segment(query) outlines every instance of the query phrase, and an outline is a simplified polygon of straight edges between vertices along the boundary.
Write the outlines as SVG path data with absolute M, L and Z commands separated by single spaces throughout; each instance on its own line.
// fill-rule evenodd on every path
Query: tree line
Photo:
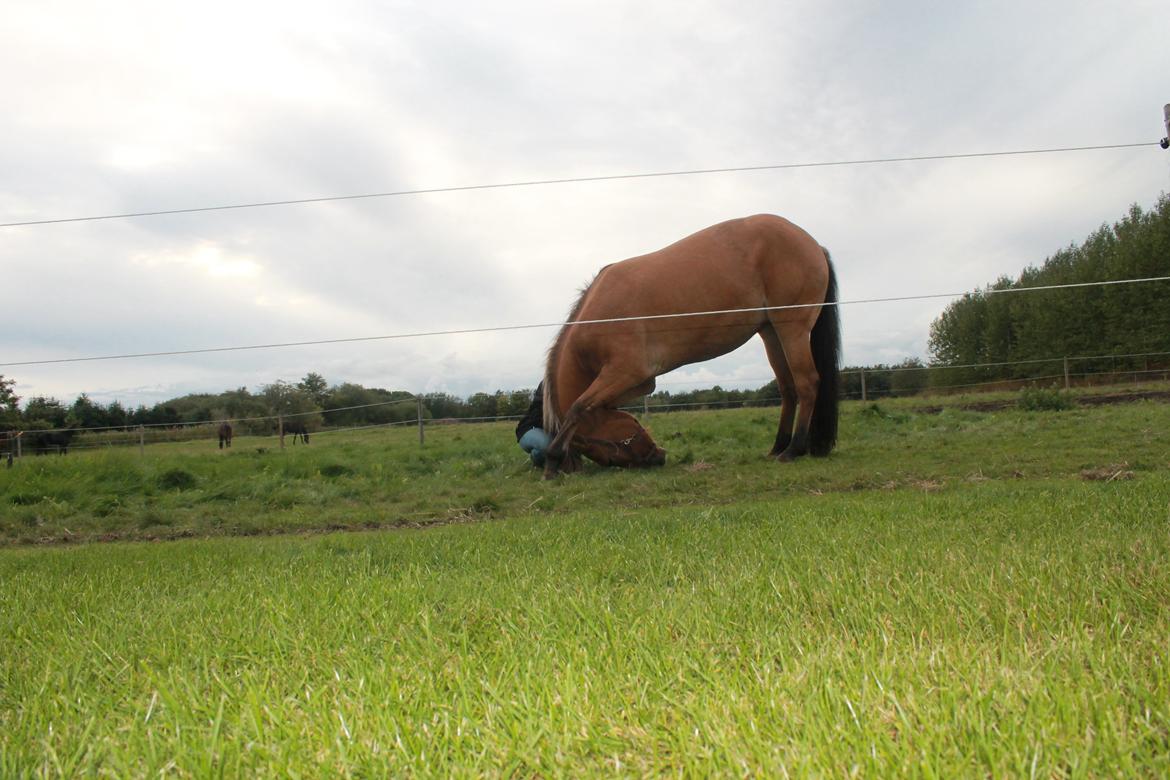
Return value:
M 460 420 L 520 417 L 527 411 L 534 398 L 535 389 L 475 393 L 465 398 L 446 393 L 429 393 L 418 397 L 406 391 L 369 388 L 353 383 L 330 384 L 314 371 L 297 383 L 275 382 L 253 392 L 244 387 L 219 393 L 194 393 L 147 406 L 127 408 L 116 400 L 104 405 L 81 393 L 70 405 L 44 396 L 30 398 L 22 407 L 12 390 L 13 381 L 0 377 L 0 430 L 96 429 L 131 430 L 141 426 L 160 428 L 210 424 L 231 419 L 238 433 L 257 435 L 276 433 L 278 419 L 302 421 L 309 430 L 411 422 L 417 419 L 420 406 L 424 420 Z M 734 390 L 718 387 L 680 392 L 658 391 L 645 401 L 651 410 L 736 404 L 777 402 L 779 397 L 774 381 L 756 390 Z
M 180 427 L 231 420 L 238 433 L 258 435 L 275 433 L 280 419 L 302 421 L 309 430 L 401 423 L 417 420 L 420 400 L 423 419 L 460 419 L 523 415 L 532 400 L 534 390 L 481 392 L 464 399 L 447 393 L 428 393 L 417 399 L 411 392 L 368 387 L 348 382 L 331 385 L 319 374 L 312 371 L 296 384 L 280 381 L 265 385 L 254 392 L 245 387 L 218 393 L 196 393 L 130 409 L 116 400 L 104 405 L 83 393 L 70 404 L 45 396 L 30 397 L 24 404 L 14 391 L 15 380 L 0 376 L 0 430 L 108 429 L 126 431 L 142 426 L 150 428 Z
M 1164 192 L 1153 209 L 1145 212 L 1135 204 L 1119 222 L 1099 228 L 1078 245 L 1071 245 L 1046 259 L 1040 267 L 1028 266 L 1015 280 L 1005 275 L 984 289 L 966 295 L 950 304 L 930 328 L 929 346 L 932 363 L 953 368 L 929 372 L 931 386 L 1063 373 L 1062 356 L 1137 355 L 1141 356 L 1077 361 L 1072 371 L 1089 373 L 1162 368 L 1170 365 L 1170 355 L 1144 354 L 1170 352 L 1170 282 L 1102 285 L 1014 294 L 1001 291 L 1033 287 L 1170 276 L 1170 198 Z M 1050 360 L 1019 365 L 959 368 L 971 364 Z
M 308 430 L 415 422 L 420 406 L 424 420 L 519 418 L 530 408 L 535 389 L 475 393 L 465 398 L 445 393 L 430 393 L 417 397 L 409 392 L 365 387 L 350 382 L 330 386 L 319 373 L 310 373 L 297 383 L 275 382 L 252 392 L 243 387 L 225 392 L 191 394 L 147 406 L 129 409 L 116 401 L 104 405 L 82 394 L 70 405 L 46 396 L 30 398 L 21 410 L 9 380 L 0 379 L 0 430 L 99 429 L 130 431 L 141 425 L 151 429 L 187 426 L 231 420 L 238 434 L 264 435 L 276 433 L 279 418 L 304 422 Z M 660 412 L 691 409 L 778 404 L 780 396 L 774 380 L 756 389 L 731 389 L 718 386 L 682 391 L 661 390 L 631 404 L 631 408 Z M 865 367 L 868 398 L 921 390 L 924 372 L 902 372 L 885 365 Z M 844 397 L 860 399 L 859 366 L 843 369 Z M 913 358 L 902 366 L 923 365 Z M 148 438 L 175 438 L 158 434 Z

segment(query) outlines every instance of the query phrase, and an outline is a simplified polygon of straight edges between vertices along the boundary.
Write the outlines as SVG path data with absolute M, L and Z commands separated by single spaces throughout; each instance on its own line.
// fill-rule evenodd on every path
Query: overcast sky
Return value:
M 1161 113 L 1170 96 L 1165 8 L 1154 2 L 756 2 L 296 2 L 104 3 L 12 0 L 0 25 L 0 223 L 480 184 L 744 166 L 1152 142 L 1164 136 Z M 779 213 L 806 228 L 833 252 L 843 300 L 970 290 L 1034 264 L 1170 188 L 1170 152 L 1150 146 L 1120 150 L 699 175 L 480 190 L 97 221 L 0 228 L 0 363 L 563 321 L 579 288 L 604 264 L 653 250 L 715 222 L 759 212 Z M 159 358 L 0 368 L 21 394 L 150 404 L 180 394 L 298 380 L 312 370 L 334 383 L 464 394 L 535 386 L 554 328 Z M 843 306 L 845 363 L 866 364 L 927 356 L 928 328 L 947 300 Z M 761 345 L 755 340 L 731 355 L 662 377 L 659 388 L 759 386 L 771 378 Z

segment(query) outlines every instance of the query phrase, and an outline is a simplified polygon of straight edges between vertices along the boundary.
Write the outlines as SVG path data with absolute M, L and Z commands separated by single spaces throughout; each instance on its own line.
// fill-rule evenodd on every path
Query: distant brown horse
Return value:
M 656 377 L 678 367 L 724 355 L 759 333 L 780 389 L 782 405 L 778 432 L 770 455 L 786 462 L 804 454 L 827 455 L 836 442 L 840 329 L 836 305 L 837 295 L 835 274 L 827 251 L 799 226 L 773 215 L 758 215 L 714 225 L 658 251 L 604 267 L 581 295 L 549 353 L 544 382 L 544 430 L 554 437 L 546 453 L 544 477 L 579 468 L 578 454 L 617 466 L 660 465 L 666 458 L 637 420 L 615 408 L 654 391 Z
M 218 429 L 219 449 L 230 448 L 231 446 L 233 434 L 233 429 L 230 423 L 225 421 L 220 424 Z

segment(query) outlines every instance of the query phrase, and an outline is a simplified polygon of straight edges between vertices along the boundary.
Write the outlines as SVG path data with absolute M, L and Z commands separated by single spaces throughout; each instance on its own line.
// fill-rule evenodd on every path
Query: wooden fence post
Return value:
M 867 392 L 865 374 L 865 370 L 861 368 L 860 372 L 861 382 L 861 399 L 863 402 L 867 400 Z
M 144 457 L 144 425 L 140 424 L 138 427 L 138 437 L 139 451 L 140 457 Z
M 423 415 L 421 397 L 416 397 L 416 409 L 418 430 L 419 442 L 421 448 L 424 444 L 424 432 Z
M 278 432 L 280 449 L 283 450 L 285 447 L 284 437 L 283 416 L 282 414 L 278 414 Z
M 648 395 L 643 397 L 643 417 L 646 418 L 649 416 L 648 401 Z
M 1066 391 L 1070 389 L 1070 385 L 1069 364 L 1067 356 L 1062 359 L 1063 361 L 1064 387 Z

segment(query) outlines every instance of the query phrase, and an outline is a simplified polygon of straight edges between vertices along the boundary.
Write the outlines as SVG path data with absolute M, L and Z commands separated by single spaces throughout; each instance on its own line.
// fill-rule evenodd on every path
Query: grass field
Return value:
M 248 535 L 293 530 L 378 528 L 577 511 L 612 511 L 637 507 L 711 506 L 752 498 L 766 500 L 816 492 L 906 488 L 927 489 L 985 479 L 1076 477 L 1082 470 L 1111 468 L 1138 473 L 1166 468 L 1170 455 L 1170 403 L 1143 402 L 1052 413 L 966 411 L 962 396 L 945 402 L 908 400 L 845 404 L 841 442 L 831 458 L 780 465 L 764 457 L 775 436 L 777 408 L 762 408 L 652 415 L 648 426 L 669 455 L 666 469 L 647 471 L 604 470 L 588 465 L 586 472 L 546 485 L 516 445 L 510 423 L 439 425 L 428 427 L 423 447 L 413 427 L 315 435 L 312 444 L 277 448 L 272 438 L 237 437 L 233 450 L 220 452 L 213 441 L 150 445 L 140 457 L 137 448 L 77 451 L 66 456 L 26 457 L 10 470 L 0 468 L 0 543 L 170 538 L 215 535 Z
M 190 446 L 27 460 L 0 478 L 4 549 L 0 556 L 0 776 L 339 776 L 626 775 L 1155 777 L 1170 774 L 1170 405 L 1147 402 L 1061 412 L 915 412 L 913 402 L 847 406 L 840 448 L 832 457 L 783 466 L 762 459 L 774 432 L 774 409 L 655 416 L 650 427 L 670 453 L 667 468 L 643 473 L 593 470 L 545 484 L 525 463 L 505 425 L 432 428 L 421 451 L 412 431 L 380 432 L 263 454 L 242 440 L 230 455 Z M 225 534 L 429 523 L 437 528 L 226 539 Z M 164 538 L 191 534 L 209 538 L 88 545 L 20 546 L 40 538 Z

